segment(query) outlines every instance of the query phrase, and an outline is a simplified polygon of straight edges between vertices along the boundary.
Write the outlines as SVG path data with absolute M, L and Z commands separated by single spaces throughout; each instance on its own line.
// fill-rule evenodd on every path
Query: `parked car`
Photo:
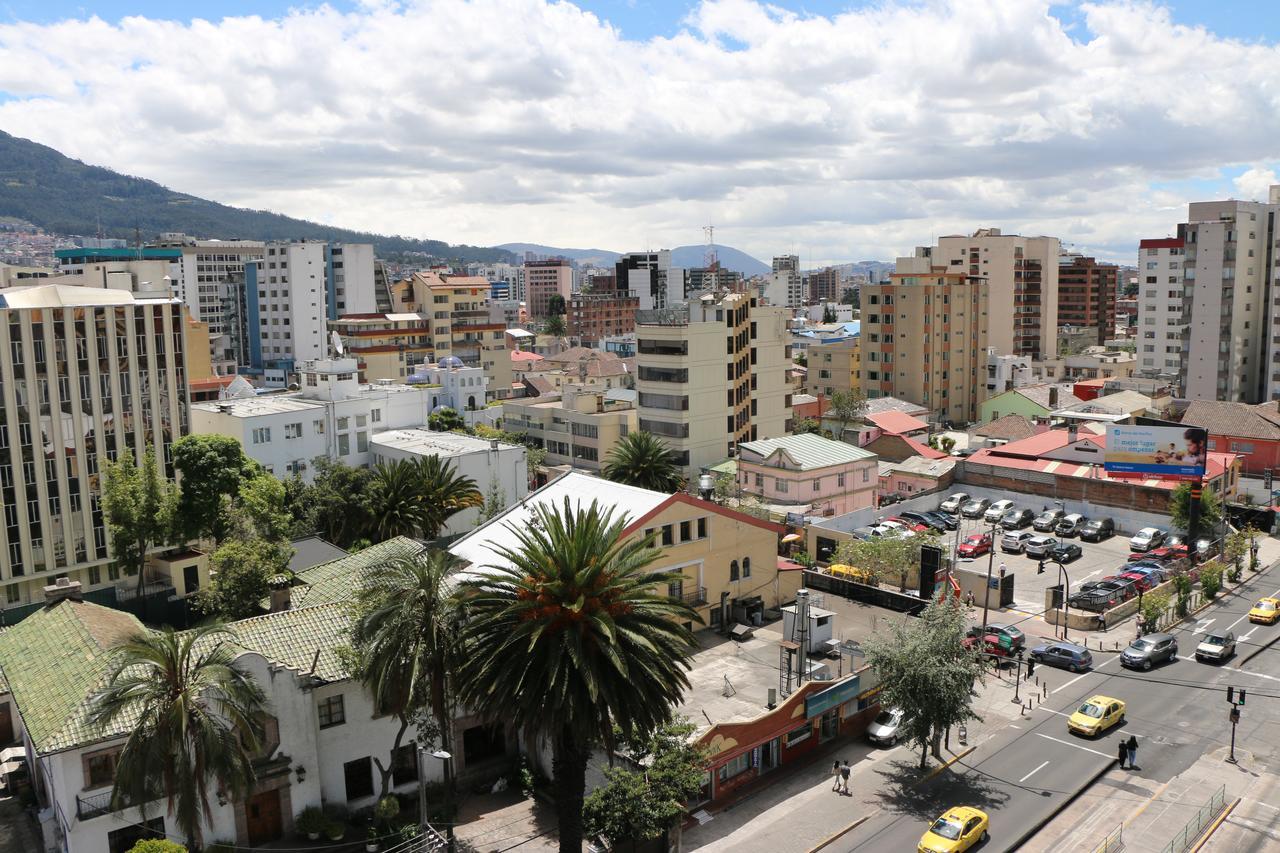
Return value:
M 864 541 L 875 537 L 878 535 L 874 527 L 869 527 L 866 526 L 862 527 L 856 528 L 849 533 L 853 538 Z
M 1162 545 L 1167 534 L 1162 529 L 1154 527 L 1145 527 L 1138 531 L 1130 540 L 1131 550 L 1142 552 L 1149 551 Z
M 1154 585 L 1158 585 L 1168 579 L 1169 575 L 1164 568 L 1154 564 L 1142 563 L 1134 563 L 1126 566 L 1125 575 L 1139 574 L 1144 575 L 1150 578 Z
M 1031 510 L 1027 509 L 1017 509 L 1015 508 L 1005 513 L 1000 520 L 1000 526 L 1006 530 L 1015 530 L 1024 528 L 1030 523 L 1032 516 Z
M 1090 651 L 1085 647 L 1070 643 L 1062 642 L 1055 642 L 1033 647 L 1028 656 L 1038 664 L 1044 664 L 1067 669 L 1073 672 L 1079 672 L 1091 667 L 1093 660 Z
M 983 647 L 983 653 L 991 657 L 1006 658 L 1012 654 L 1013 650 L 1009 638 L 993 633 L 987 633 L 984 638 Z M 962 640 L 963 647 L 973 649 L 978 641 L 976 634 L 972 632 Z
M 946 524 L 932 517 L 932 513 L 912 511 L 904 511 L 899 513 L 896 517 L 910 521 L 923 526 L 926 530 L 933 530 L 939 532 L 944 532 L 949 529 Z
M 957 517 L 940 511 L 931 511 L 923 513 L 926 517 L 934 520 L 937 524 L 942 525 L 940 529 L 951 530 L 956 530 L 959 526 L 959 521 Z
M 1178 650 L 1177 639 L 1168 633 L 1152 633 L 1135 640 L 1120 654 L 1120 664 L 1126 667 L 1145 670 L 1150 670 L 1155 664 L 1176 658 Z
M 901 515 L 890 517 L 887 521 L 899 524 L 914 533 L 922 533 L 927 532 L 931 529 L 929 525 Z
M 999 522 L 1008 511 L 1015 508 L 1015 504 L 1013 500 L 1003 499 L 989 505 L 983 515 L 984 522 L 993 524 Z
M 1122 599 L 1120 594 L 1113 589 L 1094 588 L 1089 590 L 1073 593 L 1068 599 L 1068 607 L 1093 612 L 1102 612 L 1120 603 Z
M 1031 531 L 1011 531 L 1002 536 L 1000 545 L 1001 549 L 1004 553 L 1021 553 L 1027 541 L 1035 536 Z
M 1064 517 L 1065 512 L 1062 508 L 1045 509 L 1036 517 L 1032 523 L 1034 529 L 1041 532 L 1053 532 L 1059 520 Z
M 1135 596 L 1138 588 L 1132 579 L 1109 578 L 1101 580 L 1085 582 L 1079 589 L 1079 593 L 1092 593 L 1097 592 L 1109 594 L 1119 603 L 1126 601 Z
M 874 743 L 891 747 L 897 743 L 905 717 L 905 712 L 898 708 L 882 709 L 867 729 L 867 738 Z
M 972 559 L 990 553 L 992 546 L 992 539 L 991 534 L 971 534 L 957 548 L 957 557 Z
M 906 496 L 899 492 L 890 492 L 888 493 L 881 493 L 877 495 L 877 506 L 886 506 L 904 501 Z
M 844 564 L 831 564 L 828 569 L 828 573 L 835 577 L 839 577 L 865 584 L 875 584 L 874 576 L 867 570 Z
M 1088 519 L 1081 527 L 1079 535 L 1082 540 L 1092 542 L 1100 542 L 1114 535 L 1115 531 L 1114 521 L 1110 517 Z
M 1026 556 L 1034 558 L 1041 558 L 1049 555 L 1050 551 L 1059 544 L 1055 538 L 1047 536 L 1033 536 L 1025 542 L 1023 551 Z
M 1183 545 L 1173 546 L 1166 545 L 1147 551 L 1136 551 L 1131 553 L 1127 559 L 1131 562 L 1151 562 L 1170 567 L 1177 567 L 1189 563 L 1187 547 Z
M 960 492 L 956 492 L 944 499 L 939 506 L 939 510 L 945 513 L 954 515 L 959 513 L 964 505 L 969 501 L 970 497 L 968 493 Z
M 1139 589 L 1144 592 L 1148 591 L 1156 585 L 1156 581 L 1148 574 L 1132 572 L 1127 571 L 1117 576 L 1121 580 L 1132 580 Z
M 995 623 L 987 625 L 987 633 L 1007 637 L 1012 650 L 1022 649 L 1025 645 L 1025 634 L 1015 626 L 1002 623 Z M 974 626 L 967 634 L 976 637 L 981 631 L 981 626 Z
M 1070 562 L 1081 557 L 1083 552 L 1081 546 L 1075 543 L 1069 542 L 1060 542 L 1049 551 L 1049 556 L 1053 559 L 1063 563 Z
M 1078 513 L 1073 513 L 1064 516 L 1054 525 L 1053 532 L 1060 537 L 1070 537 L 1078 535 L 1087 522 L 1084 516 Z
M 1231 632 L 1209 633 L 1196 648 L 1195 655 L 1197 660 L 1224 660 L 1234 655 L 1236 644 L 1235 635 Z
M 968 501 L 962 505 L 961 514 L 967 518 L 981 518 L 991 505 L 990 500 L 985 498 L 977 498 Z
M 1136 597 L 1140 588 L 1136 578 L 1132 578 L 1121 575 L 1113 575 L 1105 578 L 1099 583 L 1107 584 L 1122 594 L 1124 600 Z

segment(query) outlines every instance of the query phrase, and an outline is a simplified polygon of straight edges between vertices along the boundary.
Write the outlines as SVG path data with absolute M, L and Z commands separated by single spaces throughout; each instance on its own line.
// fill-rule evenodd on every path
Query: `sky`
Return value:
M 1132 264 L 1138 239 L 1172 233 L 1191 200 L 1264 197 L 1280 166 L 1280 4 L 1226 0 L 1048 2 L 1044 0 L 811 0 L 773 4 L 742 0 L 334 0 L 328 4 L 271 0 L 102 1 L 0 0 L 0 128 L 91 163 L 153 179 L 182 192 L 354 228 L 485 245 L 516 241 L 625 251 L 702 242 L 704 225 L 715 224 L 717 241 L 762 257 L 798 253 L 806 266 L 903 255 L 938 236 L 994 226 L 1009 232 L 1056 235 L 1071 249 Z

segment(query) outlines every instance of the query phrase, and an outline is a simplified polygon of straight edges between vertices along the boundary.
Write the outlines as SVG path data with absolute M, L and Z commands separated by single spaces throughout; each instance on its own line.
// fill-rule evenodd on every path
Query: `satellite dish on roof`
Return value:
M 339 335 L 336 331 L 331 331 L 331 342 L 336 354 L 341 357 L 344 353 L 344 349 L 342 341 Z

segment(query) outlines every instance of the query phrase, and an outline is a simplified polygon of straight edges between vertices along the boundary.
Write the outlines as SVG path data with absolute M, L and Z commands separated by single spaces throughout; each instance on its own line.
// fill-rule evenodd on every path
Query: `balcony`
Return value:
M 677 326 L 689 326 L 690 318 L 687 306 L 672 307 L 648 310 L 636 310 L 636 325 Z
M 111 806 L 112 791 L 109 789 L 101 793 L 84 796 L 76 795 L 76 812 L 78 820 L 88 820 L 118 811 Z M 133 803 L 126 800 L 121 810 L 132 807 Z M 152 799 L 158 799 L 160 795 L 158 791 Z
M 680 601 L 689 606 L 699 606 L 707 603 L 707 592 L 705 587 L 697 587 L 685 590 L 682 585 L 671 591 L 669 597 Z

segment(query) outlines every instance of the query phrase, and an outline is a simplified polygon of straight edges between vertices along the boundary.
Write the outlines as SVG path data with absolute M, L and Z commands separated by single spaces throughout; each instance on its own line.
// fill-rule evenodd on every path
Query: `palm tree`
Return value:
M 436 539 L 451 516 L 464 509 L 484 506 L 484 497 L 472 478 L 458 474 L 451 464 L 442 460 L 439 456 L 427 456 L 418 460 L 416 466 L 422 505 L 421 527 L 424 538 L 431 540 Z
M 379 463 L 374 469 L 371 480 L 368 500 L 372 523 L 380 541 L 398 536 L 411 536 L 425 524 L 426 516 L 419 473 L 416 463 L 406 460 Z
M 144 811 L 149 800 L 163 797 L 191 849 L 197 849 L 201 839 L 200 821 L 211 822 L 209 790 L 224 791 L 234 799 L 244 798 L 255 778 L 251 757 L 259 748 L 266 705 L 265 695 L 249 674 L 234 664 L 235 652 L 227 640 L 233 635 L 222 625 L 210 624 L 179 634 L 168 628 L 156 633 L 141 633 L 119 643 L 105 686 L 91 697 L 88 721 L 107 730 L 126 726 L 130 732 L 120 755 L 111 799 L 114 810 L 135 805 Z
M 647 432 L 632 432 L 623 437 L 608 454 L 603 472 L 606 479 L 617 482 L 666 493 L 673 493 L 682 490 L 684 483 L 674 452 L 660 439 Z
M 438 740 L 441 749 L 450 750 L 452 709 L 448 688 L 460 654 L 459 612 L 449 589 L 449 577 L 466 564 L 446 551 L 428 550 L 412 557 L 398 558 L 372 568 L 358 594 L 351 638 L 357 678 L 367 686 L 376 706 L 398 717 L 401 725 L 391 749 L 398 750 L 411 719 L 426 711 L 434 721 L 436 732 L 418 731 L 418 742 Z M 375 759 L 382 777 L 381 797 L 388 795 L 392 766 Z
M 681 623 L 699 620 L 693 609 L 658 590 L 678 575 L 652 572 L 650 566 L 660 553 L 650 539 L 624 538 L 626 519 L 596 505 L 574 509 L 566 498 L 562 509 L 538 505 L 528 526 L 512 530 L 517 546 L 497 549 L 501 564 L 462 581 L 459 588 L 466 616 L 459 700 L 489 719 L 512 722 L 534 740 L 551 742 L 561 851 L 580 853 L 586 764 L 591 748 L 598 743 L 612 749 L 614 725 L 629 736 L 649 734 L 668 719 L 688 684 L 686 673 L 695 643 L 691 631 Z

